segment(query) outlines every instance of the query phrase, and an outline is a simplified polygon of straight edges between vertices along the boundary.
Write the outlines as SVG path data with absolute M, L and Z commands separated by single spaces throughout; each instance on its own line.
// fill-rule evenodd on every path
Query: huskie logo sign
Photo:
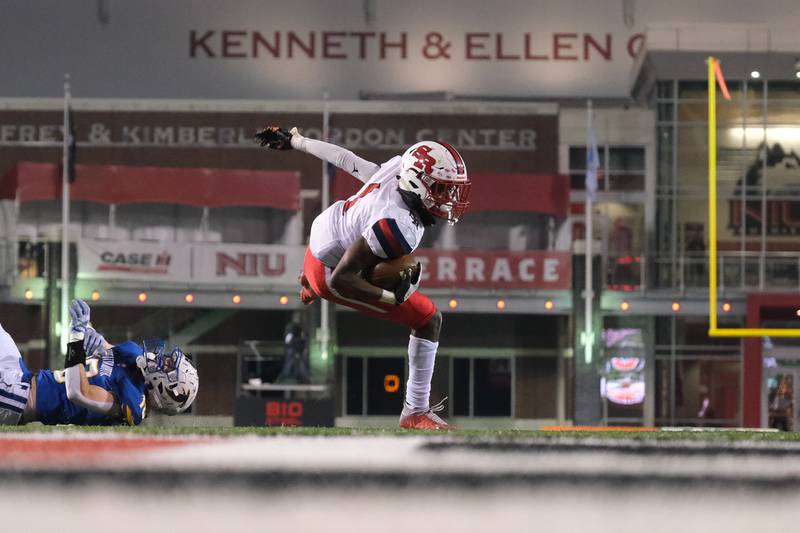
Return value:
M 297 274 L 301 271 L 304 252 L 304 246 L 229 244 L 219 245 L 198 245 L 193 248 L 193 280 L 200 282 L 272 285 L 295 285 Z
M 729 213 L 728 228 L 735 236 L 740 236 L 744 225 L 745 235 L 757 237 L 761 235 L 762 221 L 766 224 L 767 237 L 788 237 L 800 235 L 800 157 L 794 149 L 787 151 L 779 142 L 766 149 L 766 162 L 764 158 L 763 144 L 758 149 L 759 157 L 749 166 L 743 177 L 738 180 L 734 193 L 729 201 Z M 766 211 L 762 211 L 761 193 L 766 165 Z M 748 194 L 742 203 L 743 190 Z
M 216 276 L 225 276 L 232 274 L 240 277 L 244 276 L 253 277 L 274 277 L 283 275 L 286 271 L 287 255 L 285 252 L 264 253 L 246 252 L 240 252 L 233 255 L 225 251 L 218 251 L 216 254 Z

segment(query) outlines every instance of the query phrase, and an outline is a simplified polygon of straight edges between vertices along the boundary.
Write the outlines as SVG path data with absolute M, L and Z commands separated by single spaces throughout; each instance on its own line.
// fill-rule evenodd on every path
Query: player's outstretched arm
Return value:
M 95 386 L 90 384 L 85 372 L 86 353 L 82 331 L 81 333 L 71 333 L 65 361 L 65 387 L 68 400 L 74 404 L 100 414 L 108 414 L 118 408 L 113 394 L 101 387 Z
M 278 127 L 271 126 L 263 129 L 256 133 L 255 138 L 261 145 L 273 149 L 283 150 L 294 149 L 308 153 L 336 166 L 352 175 L 361 181 L 366 183 L 373 174 L 381 167 L 356 155 L 352 152 L 334 144 L 307 138 L 300 134 L 296 126 L 289 131 Z

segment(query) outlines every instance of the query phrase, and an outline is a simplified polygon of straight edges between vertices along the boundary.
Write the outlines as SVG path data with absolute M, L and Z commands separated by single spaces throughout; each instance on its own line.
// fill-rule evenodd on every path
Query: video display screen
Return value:
M 642 330 L 638 328 L 622 328 L 620 329 L 604 329 L 602 335 L 605 357 L 601 374 L 601 396 L 613 404 L 622 405 L 635 405 L 643 403 L 646 395 L 645 386 L 645 347 Z

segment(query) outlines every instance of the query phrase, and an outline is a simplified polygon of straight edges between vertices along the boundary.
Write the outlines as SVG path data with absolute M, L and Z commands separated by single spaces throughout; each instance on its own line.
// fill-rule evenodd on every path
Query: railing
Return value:
M 649 289 L 671 289 L 676 290 L 699 289 L 708 288 L 708 269 L 709 263 L 707 253 L 685 253 L 676 257 L 669 255 L 609 255 L 604 258 L 605 272 L 605 289 L 615 291 L 643 291 Z M 800 252 L 735 252 L 718 252 L 717 278 L 719 290 L 747 291 L 758 290 L 777 290 L 800 291 Z

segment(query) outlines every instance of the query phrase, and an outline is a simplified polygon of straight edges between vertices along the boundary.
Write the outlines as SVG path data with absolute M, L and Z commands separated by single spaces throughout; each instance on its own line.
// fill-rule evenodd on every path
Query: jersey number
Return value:
M 100 359 L 97 357 L 93 357 L 91 358 L 87 358 L 85 366 L 85 371 L 87 379 L 99 375 L 99 363 Z M 57 383 L 64 383 L 65 379 L 65 370 L 53 370 L 53 377 Z
M 381 184 L 372 183 L 367 185 L 357 194 L 351 197 L 345 201 L 343 209 L 345 213 L 360 199 L 371 192 L 379 188 Z

